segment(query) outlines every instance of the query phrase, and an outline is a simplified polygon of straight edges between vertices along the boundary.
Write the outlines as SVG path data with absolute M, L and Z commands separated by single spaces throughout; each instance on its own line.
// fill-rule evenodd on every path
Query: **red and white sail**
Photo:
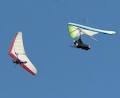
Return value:
M 27 71 L 33 75 L 36 75 L 37 74 L 37 70 L 30 60 L 29 59 L 26 54 L 25 51 L 23 43 L 22 32 L 18 32 L 18 34 L 17 32 L 12 42 L 8 51 L 9 51 L 9 54 L 12 58 L 14 60 L 18 59 L 22 62 L 27 62 L 25 63 L 21 63 L 20 66 L 21 66 Z

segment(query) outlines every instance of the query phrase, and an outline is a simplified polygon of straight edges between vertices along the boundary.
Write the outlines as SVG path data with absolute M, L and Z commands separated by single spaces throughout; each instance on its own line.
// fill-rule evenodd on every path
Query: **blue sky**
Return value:
M 120 87 L 120 53 L 120 46 L 119 44 L 120 40 L 119 36 L 120 26 L 119 28 L 120 23 L 119 19 L 120 15 L 119 13 L 120 5 L 119 7 L 120 0 L 0 0 L 0 47 L 1 45 L 0 52 L 1 56 L 0 57 L 1 62 L 0 63 L 0 98 L 120 98 L 120 93 L 119 95 Z M 80 50 L 69 47 L 72 43 L 72 39 L 68 36 L 67 27 L 66 27 L 68 22 L 72 22 L 80 24 L 107 30 L 114 30 L 118 33 L 113 36 L 103 35 L 99 35 L 95 37 L 100 41 L 97 42 L 88 38 L 85 38 L 86 43 L 92 44 L 92 49 L 89 51 Z M 38 75 L 34 77 L 28 73 L 19 66 L 14 65 L 7 53 L 9 45 L 13 37 L 17 31 L 22 31 L 23 33 L 25 48 L 28 55 L 31 60 L 38 70 Z

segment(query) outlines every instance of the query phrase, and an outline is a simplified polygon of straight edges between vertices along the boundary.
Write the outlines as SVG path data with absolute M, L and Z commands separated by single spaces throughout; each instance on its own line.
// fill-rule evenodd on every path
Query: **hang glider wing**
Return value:
M 22 32 L 18 32 L 17 34 L 16 32 L 16 35 L 13 40 L 8 51 L 10 56 L 11 56 L 13 60 L 19 59 L 21 62 L 27 62 L 25 63 L 21 63 L 20 66 L 22 67 L 27 71 L 33 75 L 36 75 L 37 74 L 37 70 L 30 60 L 29 59 L 26 54 L 25 51 L 23 43 Z
M 73 23 L 68 23 L 68 31 L 70 36 L 74 39 L 79 39 L 77 38 L 81 37 L 79 36 L 84 34 L 90 36 L 91 37 L 99 33 L 107 34 L 111 35 L 117 33 L 114 31 L 110 31 L 97 29 L 86 26 L 81 25 Z

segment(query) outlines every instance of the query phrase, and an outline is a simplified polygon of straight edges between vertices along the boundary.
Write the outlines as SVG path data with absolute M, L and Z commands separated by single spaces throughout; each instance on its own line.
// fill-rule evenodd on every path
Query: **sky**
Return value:
M 0 60 L 0 98 L 120 98 L 120 51 L 120 44 L 119 46 L 120 39 L 119 35 L 120 27 L 120 23 L 119 19 L 120 15 L 119 11 L 120 7 L 119 5 L 120 1 L 118 0 L 0 0 L 0 55 L 1 53 Z M 95 41 L 87 37 L 84 38 L 84 41 L 92 46 L 91 50 L 86 51 L 79 49 L 71 48 L 72 40 L 69 36 L 67 30 L 67 22 L 71 22 L 106 30 L 113 30 L 117 32 L 117 34 L 112 36 L 100 34 L 94 37 L 99 41 Z M 16 32 L 20 31 L 24 32 L 23 33 L 24 44 L 27 55 L 38 70 L 38 74 L 34 77 L 18 65 L 13 64 L 8 54 L 8 48 Z

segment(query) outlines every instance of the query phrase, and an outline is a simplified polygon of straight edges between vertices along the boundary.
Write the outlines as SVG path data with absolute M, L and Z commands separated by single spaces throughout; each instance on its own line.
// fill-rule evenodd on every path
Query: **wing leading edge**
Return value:
M 22 32 L 18 32 L 18 34 L 17 32 L 10 46 L 9 51 L 8 49 L 9 54 L 13 60 L 19 59 L 21 61 L 26 61 L 26 63 L 23 63 L 19 65 L 21 66 L 27 71 L 33 75 L 36 75 L 37 74 L 37 70 L 33 64 L 32 63 L 27 56 L 25 52 L 23 43 Z

